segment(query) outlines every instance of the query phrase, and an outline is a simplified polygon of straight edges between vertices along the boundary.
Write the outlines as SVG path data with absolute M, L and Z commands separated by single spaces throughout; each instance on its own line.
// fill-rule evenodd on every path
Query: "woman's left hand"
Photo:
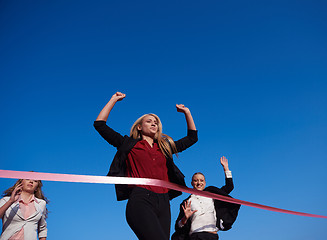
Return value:
M 224 156 L 223 155 L 220 159 L 220 162 L 224 169 L 224 171 L 229 171 L 228 162 L 227 158 Z
M 14 189 L 11 194 L 9 201 L 12 203 L 13 203 L 18 200 L 19 197 L 21 193 L 22 189 L 22 183 L 19 183 Z
M 190 112 L 189 108 L 185 107 L 184 104 L 176 104 L 177 111 L 180 112 L 185 113 L 183 114 Z
M 180 112 L 184 113 L 186 120 L 188 129 L 191 130 L 196 130 L 195 124 L 193 118 L 189 109 L 190 108 L 185 107 L 185 105 L 183 104 L 176 104 L 177 111 Z

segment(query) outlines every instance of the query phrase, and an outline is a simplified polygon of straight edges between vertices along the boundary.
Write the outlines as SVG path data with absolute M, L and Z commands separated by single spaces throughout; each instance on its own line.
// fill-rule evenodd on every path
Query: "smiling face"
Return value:
M 192 185 L 194 189 L 202 191 L 205 188 L 206 184 L 205 178 L 203 174 L 199 173 L 198 173 L 194 175 L 193 174 L 191 185 Z
M 150 115 L 146 115 L 143 119 L 141 124 L 139 125 L 138 126 L 138 130 L 142 132 L 142 135 L 147 136 L 153 138 L 154 138 L 156 134 L 158 131 L 158 122 L 156 118 L 154 116 Z
M 22 182 L 22 191 L 23 191 L 34 194 L 39 185 L 38 180 L 23 179 Z

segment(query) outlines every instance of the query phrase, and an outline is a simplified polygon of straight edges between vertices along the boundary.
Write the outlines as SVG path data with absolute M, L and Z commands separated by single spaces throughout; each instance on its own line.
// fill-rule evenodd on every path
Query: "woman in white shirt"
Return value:
M 48 201 L 45 197 L 42 191 L 42 183 L 40 180 L 20 179 L 10 188 L 4 192 L 4 197 L 0 199 L 0 216 L 2 219 L 2 232 L 0 238 L 0 240 L 46 240 L 47 234 L 47 222 L 46 224 L 47 210 L 46 205 Z
M 175 228 L 176 232 L 172 235 L 172 240 L 218 240 L 218 236 L 217 232 L 220 230 L 224 231 L 229 230 L 236 219 L 240 205 L 214 200 L 213 199 L 192 194 L 186 199 L 182 203 L 180 207 L 180 212 L 175 224 Z M 226 182 L 223 187 L 219 188 L 213 186 L 205 187 L 206 185 L 205 177 L 202 173 L 198 172 L 193 175 L 191 184 L 195 190 L 206 191 L 226 196 L 232 191 L 234 187 L 231 172 L 228 166 L 228 161 L 224 156 L 220 158 L 220 162 L 224 169 Z

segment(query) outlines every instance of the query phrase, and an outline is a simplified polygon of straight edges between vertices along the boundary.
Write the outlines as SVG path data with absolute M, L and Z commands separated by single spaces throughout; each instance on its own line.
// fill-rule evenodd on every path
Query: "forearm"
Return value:
M 43 238 L 39 238 L 39 240 L 46 240 L 46 237 L 41 237 Z
M 220 161 L 224 169 L 225 177 L 225 187 L 224 185 L 221 189 L 227 193 L 228 195 L 234 188 L 232 176 L 232 174 L 230 170 L 229 171 L 228 161 L 226 157 L 222 156 L 220 159 Z
M 0 218 L 2 218 L 7 210 L 12 204 L 13 203 L 9 201 L 5 203 L 0 209 Z
M 190 111 L 186 111 L 185 113 L 185 117 L 187 124 L 187 128 L 191 130 L 196 130 L 196 127 L 192 116 Z
M 228 165 L 224 165 L 226 166 L 223 166 L 224 170 L 224 172 L 226 172 L 230 171 Z
M 105 106 L 101 111 L 98 116 L 96 120 L 99 121 L 99 120 L 106 121 L 107 121 L 109 115 L 112 109 L 116 103 L 117 101 L 113 99 L 111 99 Z

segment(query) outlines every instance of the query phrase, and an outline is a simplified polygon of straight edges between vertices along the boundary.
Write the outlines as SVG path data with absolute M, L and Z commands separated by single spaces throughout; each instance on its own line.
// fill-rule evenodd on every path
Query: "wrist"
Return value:
M 114 103 L 116 103 L 118 100 L 115 98 L 111 98 L 109 101 L 109 102 Z
M 225 171 L 225 174 L 226 178 L 232 178 L 232 173 L 229 169 L 228 171 Z
M 188 219 L 185 215 L 181 220 L 182 225 L 185 225 Z
M 189 109 L 187 110 L 185 110 L 184 113 L 186 115 L 190 115 L 191 113 Z

